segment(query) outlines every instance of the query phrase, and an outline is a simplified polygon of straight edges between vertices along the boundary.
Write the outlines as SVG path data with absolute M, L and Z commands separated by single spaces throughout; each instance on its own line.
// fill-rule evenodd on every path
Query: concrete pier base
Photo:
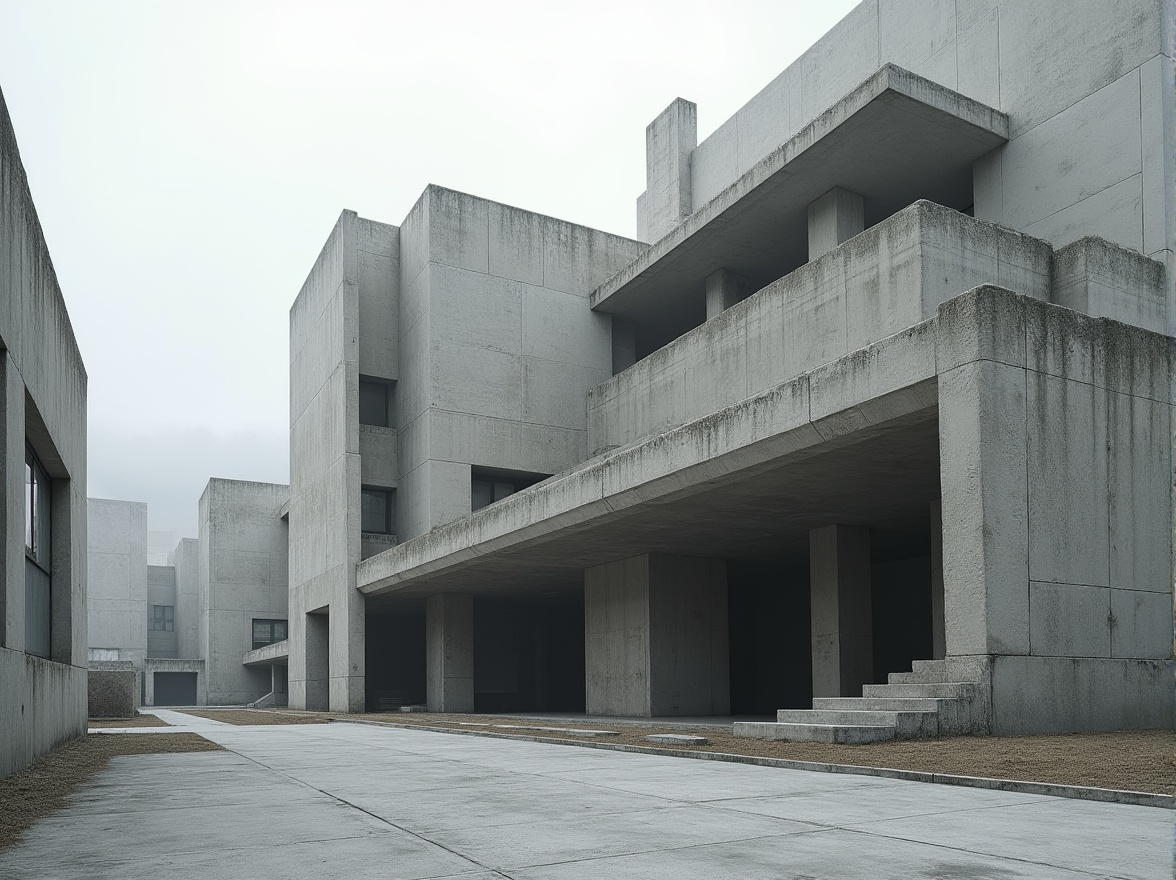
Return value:
M 473 594 L 446 593 L 430 596 L 426 602 L 426 682 L 427 704 L 429 712 L 474 712 L 473 625 Z
M 870 540 L 868 529 L 839 525 L 831 525 L 810 531 L 810 578 L 813 663 L 812 664 L 813 697 L 860 696 L 862 687 L 873 682 L 873 658 Z
M 646 554 L 592 567 L 585 572 L 586 706 L 588 715 L 654 716 L 730 714 L 730 699 L 726 561 L 717 559 Z

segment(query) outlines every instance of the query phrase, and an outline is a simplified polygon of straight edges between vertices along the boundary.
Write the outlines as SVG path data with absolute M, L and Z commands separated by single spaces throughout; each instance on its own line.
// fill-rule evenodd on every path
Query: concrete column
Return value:
M 747 279 L 727 269 L 720 269 L 706 278 L 706 316 L 709 321 L 742 299 L 747 286 Z
M 813 697 L 860 696 L 862 685 L 873 682 L 870 541 L 868 529 L 841 525 L 831 525 L 810 531 L 810 570 Z
M 931 575 L 932 659 L 945 659 L 946 653 L 943 560 L 942 499 L 935 499 L 930 507 L 931 559 L 932 566 Z
M 588 714 L 641 716 L 692 715 L 725 715 L 730 713 L 726 561 L 717 559 L 646 554 L 590 568 L 585 572 L 586 697 Z
M 632 323 L 613 316 L 611 333 L 612 343 L 612 373 L 616 375 L 636 363 L 636 328 Z
M 426 669 L 427 705 L 430 712 L 472 712 L 474 707 L 473 628 L 473 596 L 469 594 L 447 593 L 429 596 L 426 603 Z
M 808 206 L 808 221 L 809 261 L 814 260 L 864 230 L 864 202 L 862 196 L 836 186 Z
M 644 241 L 656 241 L 671 231 L 692 212 L 691 155 L 697 144 L 697 106 L 691 102 L 677 97 L 647 128 L 647 186 L 639 219 L 644 216 L 645 228 L 637 231 Z
M 310 710 L 325 711 L 329 709 L 330 612 L 314 612 L 305 615 L 305 709 Z

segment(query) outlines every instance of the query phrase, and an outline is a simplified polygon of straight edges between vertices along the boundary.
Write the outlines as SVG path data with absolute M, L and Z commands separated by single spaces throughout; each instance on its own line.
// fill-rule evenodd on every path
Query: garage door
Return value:
M 197 672 L 154 672 L 154 706 L 195 706 L 197 701 Z

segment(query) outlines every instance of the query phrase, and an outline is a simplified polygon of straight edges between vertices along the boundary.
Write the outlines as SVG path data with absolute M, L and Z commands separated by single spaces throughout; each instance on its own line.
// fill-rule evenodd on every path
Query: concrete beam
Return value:
M 816 259 L 864 230 L 864 198 L 860 195 L 840 187 L 834 187 L 808 205 L 808 261 Z
M 472 712 L 474 708 L 473 633 L 473 594 L 444 593 L 431 596 L 426 600 L 426 679 L 427 705 L 430 712 Z
M 861 696 L 862 686 L 873 682 L 872 608 L 869 530 L 845 525 L 830 525 L 810 531 L 810 578 L 813 664 L 812 662 L 813 697 Z

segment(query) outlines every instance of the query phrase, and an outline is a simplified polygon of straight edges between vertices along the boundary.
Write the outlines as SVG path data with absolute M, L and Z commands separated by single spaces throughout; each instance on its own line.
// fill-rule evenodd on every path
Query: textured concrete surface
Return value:
M 1173 812 L 1154 808 L 1112 805 L 854 776 L 839 776 L 351 725 L 233 727 L 172 712 L 158 712 L 225 746 L 228 752 L 119 758 L 80 791 L 69 808 L 33 827 L 21 845 L 0 855 L 0 875 L 13 878 L 138 877 L 301 877 L 332 876 L 397 878 L 746 877 L 1132 878 L 1142 880 L 1171 877 Z M 259 815 L 282 819 L 259 829 Z

